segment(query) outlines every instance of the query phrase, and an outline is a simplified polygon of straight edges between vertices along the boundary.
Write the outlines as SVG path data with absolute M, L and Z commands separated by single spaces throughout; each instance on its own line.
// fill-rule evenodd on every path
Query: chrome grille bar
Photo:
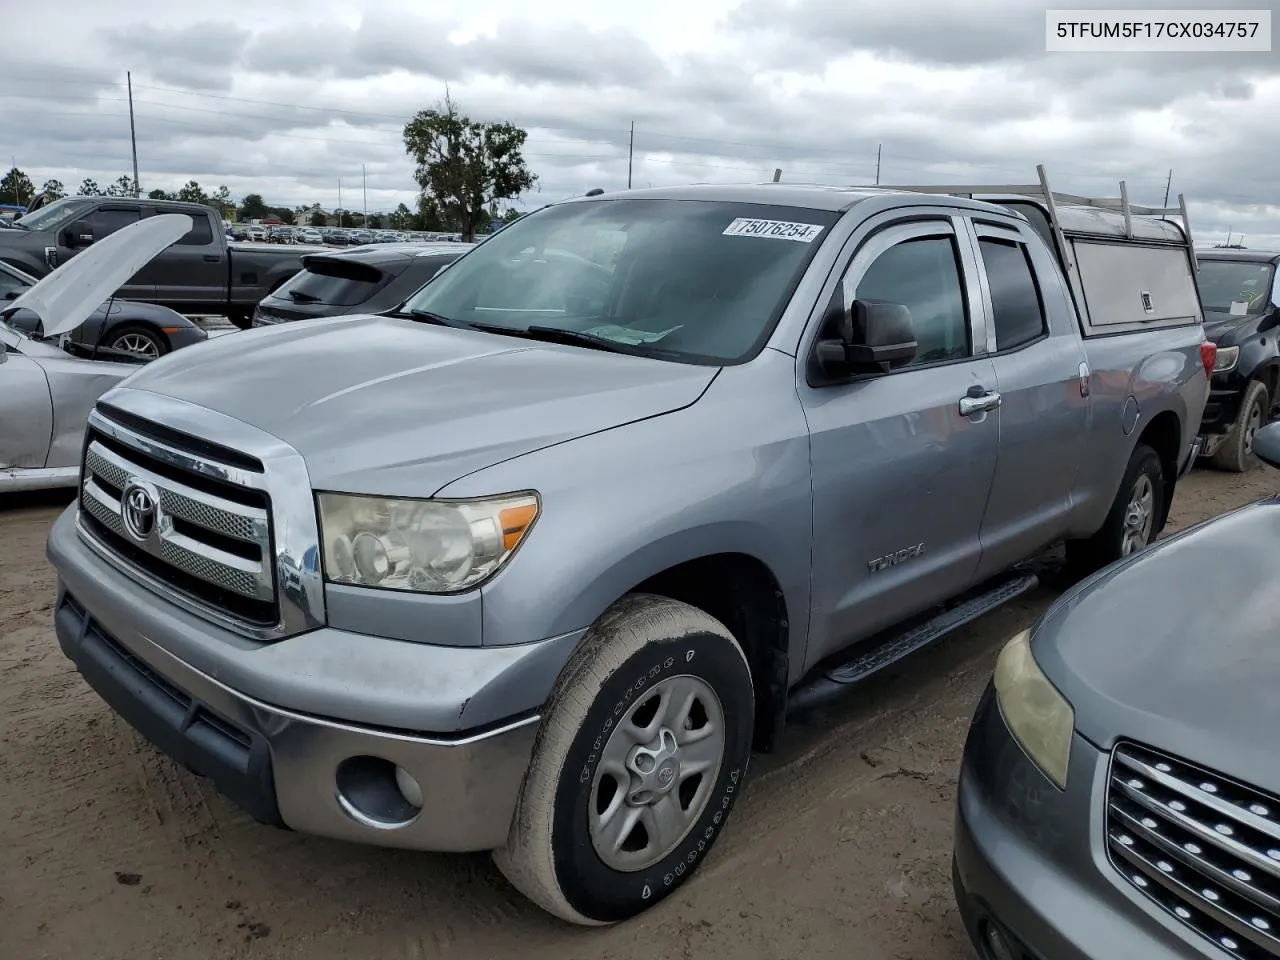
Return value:
M 1280 957 L 1280 800 L 1267 793 L 1183 760 L 1135 744 L 1121 744 L 1113 753 L 1107 792 L 1107 842 L 1111 864 L 1139 890 L 1173 916 L 1239 960 L 1269 960 Z

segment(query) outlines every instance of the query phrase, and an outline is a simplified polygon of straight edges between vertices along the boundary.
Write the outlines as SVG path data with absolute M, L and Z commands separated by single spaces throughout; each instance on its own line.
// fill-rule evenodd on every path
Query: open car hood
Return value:
M 40 316 L 44 336 L 53 337 L 70 332 L 80 325 L 133 275 L 192 228 L 193 220 L 187 214 L 164 214 L 141 220 L 117 231 L 97 242 L 48 274 L 17 299 L 9 303 L 5 309 L 28 308 Z

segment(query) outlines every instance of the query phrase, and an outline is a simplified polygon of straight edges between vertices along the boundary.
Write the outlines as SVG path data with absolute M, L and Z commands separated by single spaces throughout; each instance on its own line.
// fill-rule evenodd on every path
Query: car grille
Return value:
M 1280 799 L 1179 759 L 1126 743 L 1114 750 L 1108 787 L 1107 836 L 1110 860 L 1125 878 L 1160 907 L 1233 956 L 1246 960 L 1280 957 Z
M 110 431 L 91 424 L 87 429 L 79 501 L 81 526 L 114 556 L 195 604 L 235 621 L 260 628 L 275 625 L 280 620 L 273 567 L 271 504 L 266 491 L 230 482 L 223 477 L 235 471 L 262 472 L 262 465 L 249 457 L 117 411 L 109 412 Z M 131 523 L 125 499 L 138 489 L 153 506 L 149 524 Z M 181 452 L 181 457 L 163 456 L 164 450 Z

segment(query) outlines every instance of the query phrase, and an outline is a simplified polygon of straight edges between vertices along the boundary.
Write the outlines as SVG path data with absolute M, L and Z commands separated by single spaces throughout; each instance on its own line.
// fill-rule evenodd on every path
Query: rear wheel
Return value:
M 1243 397 L 1240 413 L 1221 446 L 1211 458 L 1211 463 L 1219 469 L 1239 473 L 1247 472 L 1260 464 L 1253 450 L 1253 441 L 1257 431 L 1268 421 L 1271 402 L 1266 385 L 1256 380 L 1250 382 Z
M 250 328 L 252 324 L 252 315 L 249 311 L 239 310 L 232 310 L 228 312 L 227 317 L 231 324 L 241 330 L 246 330 Z
M 1134 449 L 1124 476 L 1111 508 L 1101 529 L 1089 539 L 1066 542 L 1067 557 L 1073 573 L 1080 575 L 1088 574 L 1143 549 L 1156 539 L 1164 524 L 1165 516 L 1165 479 L 1163 467 L 1157 453 L 1149 446 L 1140 442 Z
M 754 708 L 751 674 L 742 650 L 724 625 L 697 608 L 656 596 L 633 595 L 618 602 L 596 623 L 563 672 L 542 723 L 506 847 L 494 854 L 498 866 L 516 888 L 552 914 L 575 924 L 598 925 L 625 920 L 663 899 L 692 875 L 722 831 L 743 782 L 751 750 Z

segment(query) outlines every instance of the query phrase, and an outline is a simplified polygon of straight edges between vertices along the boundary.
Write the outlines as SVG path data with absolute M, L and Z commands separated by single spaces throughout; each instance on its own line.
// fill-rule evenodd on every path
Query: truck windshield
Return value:
M 1267 310 L 1275 266 L 1268 262 L 1208 259 L 1199 259 L 1197 280 L 1203 308 L 1208 311 L 1240 315 L 1259 315 Z
M 33 231 L 47 231 L 56 229 L 68 222 L 84 210 L 88 201 L 82 197 L 60 199 L 29 214 L 14 222 L 16 226 Z
M 759 353 L 823 238 L 838 216 L 835 212 L 770 205 L 684 200 L 623 199 L 575 202 L 546 208 L 522 218 L 477 246 L 426 285 L 405 306 L 406 310 L 468 325 L 519 332 L 562 332 L 619 345 L 632 352 L 709 365 L 743 362 Z

